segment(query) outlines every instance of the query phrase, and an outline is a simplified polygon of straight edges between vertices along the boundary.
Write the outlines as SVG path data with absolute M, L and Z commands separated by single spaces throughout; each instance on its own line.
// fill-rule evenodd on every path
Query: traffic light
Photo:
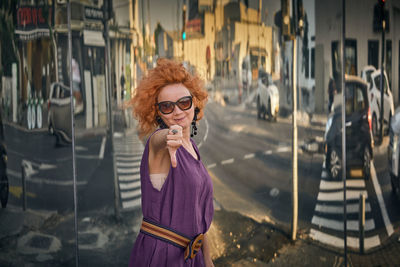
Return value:
M 111 0 L 104 0 L 102 8 L 104 16 L 104 20 L 107 21 L 113 18 L 113 1 Z
M 296 34 L 302 35 L 303 34 L 304 24 L 305 23 L 304 20 L 305 14 L 302 0 L 297 0 L 296 7 L 296 22 L 295 20 L 296 26 Z
M 378 0 L 374 7 L 373 24 L 373 31 L 376 32 L 381 32 L 383 29 L 383 20 L 385 23 L 385 31 L 388 32 L 389 30 L 389 14 L 388 10 L 385 9 L 385 0 Z
M 182 13 L 182 40 L 186 40 L 186 6 L 184 3 Z
M 281 0 L 281 14 L 282 24 L 281 22 L 282 28 L 282 35 L 284 36 L 285 40 L 288 40 L 292 38 L 291 25 L 290 13 L 290 9 L 289 0 Z

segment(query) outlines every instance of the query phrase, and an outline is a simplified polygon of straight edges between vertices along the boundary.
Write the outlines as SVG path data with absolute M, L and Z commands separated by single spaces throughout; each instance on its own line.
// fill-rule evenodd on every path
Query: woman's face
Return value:
M 157 99 L 157 103 L 160 103 L 168 101 L 175 103 L 178 101 L 182 102 L 179 105 L 184 108 L 189 107 L 189 101 L 188 97 L 191 97 L 190 91 L 182 84 L 171 84 L 162 88 L 159 94 Z M 171 113 L 167 114 L 162 113 L 158 106 L 158 114 L 166 124 L 169 127 L 173 125 L 180 125 L 184 129 L 190 127 L 192 121 L 194 116 L 194 107 L 193 103 L 189 109 L 183 110 L 176 104 L 174 105 L 172 104 L 173 111 Z M 171 103 L 163 103 L 165 104 L 171 108 Z

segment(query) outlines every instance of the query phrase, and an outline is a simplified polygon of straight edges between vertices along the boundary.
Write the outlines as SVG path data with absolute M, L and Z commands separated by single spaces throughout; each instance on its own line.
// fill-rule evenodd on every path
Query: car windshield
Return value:
M 357 112 L 364 111 L 367 107 L 366 97 L 360 84 L 354 83 L 348 83 L 350 84 L 346 84 L 346 115 L 350 115 L 355 112 Z
M 380 75 L 379 75 L 375 77 L 374 81 L 376 86 L 378 90 L 381 90 L 380 87 L 381 89 L 380 84 Z M 385 79 L 385 87 L 384 89 L 386 94 L 388 91 L 388 85 L 386 77 Z

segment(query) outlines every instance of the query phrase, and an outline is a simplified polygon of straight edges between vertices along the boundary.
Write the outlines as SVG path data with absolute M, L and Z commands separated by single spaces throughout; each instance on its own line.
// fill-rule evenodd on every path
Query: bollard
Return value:
M 26 195 L 26 177 L 25 173 L 24 162 L 22 162 L 21 165 L 21 170 L 22 186 L 22 205 L 23 211 L 26 211 L 27 202 Z
M 364 194 L 360 194 L 359 207 L 359 244 L 360 254 L 364 254 L 364 235 L 365 217 L 365 196 Z

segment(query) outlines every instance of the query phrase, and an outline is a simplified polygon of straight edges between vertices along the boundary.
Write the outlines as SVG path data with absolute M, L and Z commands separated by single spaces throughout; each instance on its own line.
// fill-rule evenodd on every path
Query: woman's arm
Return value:
M 204 236 L 202 248 L 202 250 L 204 258 L 205 266 L 208 267 L 214 267 L 214 265 L 211 258 L 210 251 L 210 247 L 207 235 L 207 233 L 205 233 Z

